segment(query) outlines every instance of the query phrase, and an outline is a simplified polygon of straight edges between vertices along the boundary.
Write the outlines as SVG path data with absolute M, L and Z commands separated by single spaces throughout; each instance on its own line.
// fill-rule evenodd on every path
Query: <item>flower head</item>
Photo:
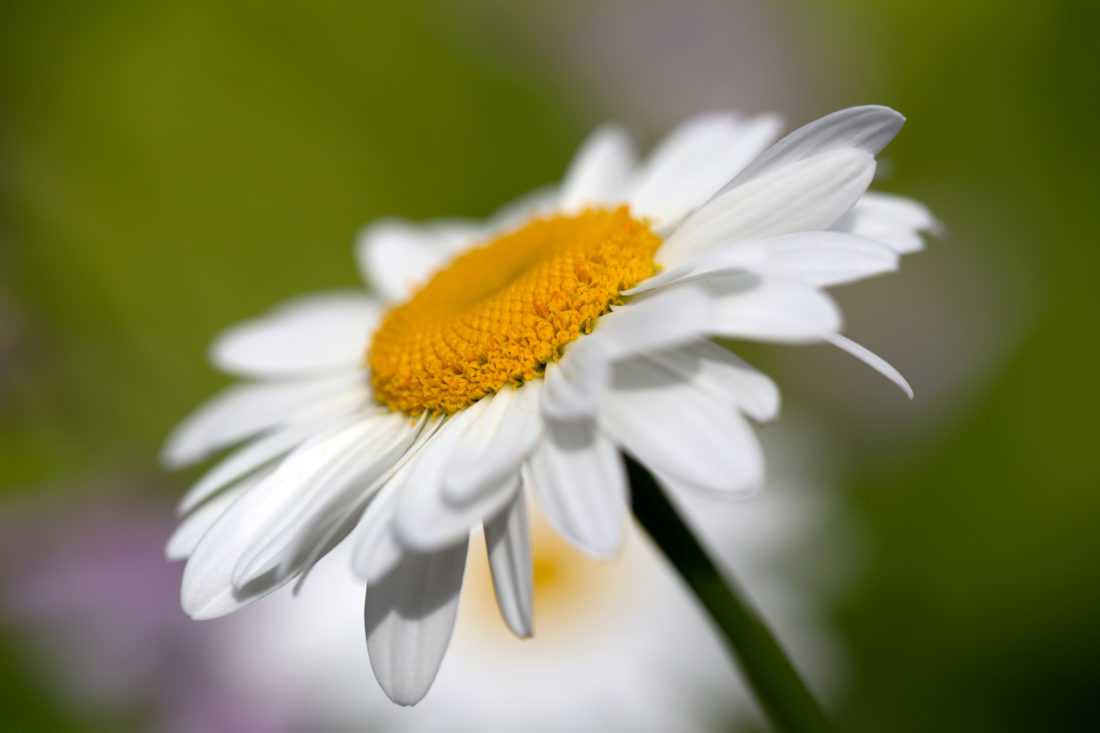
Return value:
M 452 633 L 471 532 L 483 526 L 496 598 L 504 619 L 517 636 L 532 634 L 532 564 L 526 503 L 531 493 L 555 531 L 592 557 L 610 557 L 620 547 L 629 490 L 620 452 L 627 452 L 667 486 L 731 497 L 748 496 L 763 484 L 763 458 L 748 419 L 769 420 L 779 409 L 774 383 L 709 337 L 788 343 L 832 342 L 909 388 L 887 363 L 840 335 L 840 312 L 822 288 L 896 269 L 898 254 L 920 247 L 918 232 L 935 224 L 925 209 L 912 201 L 868 193 L 877 154 L 901 128 L 903 117 L 885 107 L 858 107 L 831 114 L 768 146 L 779 127 L 774 119 L 717 114 L 690 120 L 664 140 L 646 161 L 637 163 L 628 137 L 615 126 L 598 130 L 581 149 L 559 187 L 529 196 L 483 223 L 382 221 L 364 230 L 358 256 L 374 294 L 342 294 L 300 299 L 224 333 L 211 348 L 214 365 L 251 380 L 216 397 L 183 423 L 168 441 L 164 457 L 172 466 L 194 462 L 221 448 L 247 440 L 200 479 L 181 503 L 185 517 L 169 545 L 170 557 L 189 557 L 181 592 L 185 610 L 197 619 L 223 615 L 306 573 L 328 550 L 349 539 L 355 568 L 367 583 L 365 625 L 372 668 L 389 698 L 408 705 L 422 698 L 432 683 Z

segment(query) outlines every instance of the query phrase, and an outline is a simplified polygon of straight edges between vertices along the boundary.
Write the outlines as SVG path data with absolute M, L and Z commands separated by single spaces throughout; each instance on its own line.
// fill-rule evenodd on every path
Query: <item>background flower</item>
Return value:
M 803 120 L 847 105 L 878 101 L 904 111 L 913 123 L 888 151 L 897 173 L 875 185 L 926 201 L 951 235 L 907 263 L 904 276 L 863 283 L 838 293 L 852 330 L 907 375 L 918 394 L 914 403 L 829 349 L 763 350 L 748 357 L 784 385 L 785 412 L 797 407 L 827 420 L 835 459 L 845 469 L 836 485 L 841 505 L 866 527 L 867 569 L 857 587 L 830 609 L 850 653 L 851 680 L 835 714 L 840 729 L 910 731 L 1088 730 L 1096 727 L 1100 650 L 1094 560 L 1100 552 L 1094 447 L 1096 332 L 1095 170 L 1100 170 L 1093 50 L 1098 8 L 1080 1 L 983 3 L 772 2 L 518 3 L 503 0 L 262 6 L 245 2 L 121 2 L 83 6 L 6 2 L 0 36 L 0 318 L 0 479 L 5 517 L 19 504 L 75 505 L 127 475 L 152 476 L 158 443 L 177 416 L 225 383 L 201 364 L 207 342 L 223 325 L 259 312 L 291 293 L 356 283 L 347 268 L 347 244 L 363 223 L 379 216 L 487 215 L 496 203 L 553 179 L 587 129 L 609 117 L 625 121 L 647 146 L 676 119 L 721 104 Z M 114 714 L 72 713 L 16 629 L 6 622 L 0 640 L 1 705 L 15 729 L 133 730 Z M 188 481 L 142 483 L 141 493 L 169 503 Z M 39 556 L 48 542 L 23 534 L 19 557 Z

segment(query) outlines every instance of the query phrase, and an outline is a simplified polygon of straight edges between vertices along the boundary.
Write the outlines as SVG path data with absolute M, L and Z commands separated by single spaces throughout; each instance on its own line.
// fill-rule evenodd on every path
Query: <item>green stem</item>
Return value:
M 649 472 L 627 455 L 628 474 L 632 488 L 634 514 L 697 597 L 724 635 L 746 679 L 776 730 L 791 733 L 822 733 L 831 730 L 827 720 L 781 648 L 761 618 L 732 583 L 724 578 Z

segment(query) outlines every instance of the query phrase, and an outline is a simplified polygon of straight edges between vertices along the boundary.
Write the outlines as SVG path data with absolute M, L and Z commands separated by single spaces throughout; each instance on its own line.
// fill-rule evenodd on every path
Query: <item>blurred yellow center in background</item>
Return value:
M 411 300 L 387 313 L 367 353 L 376 398 L 395 410 L 417 415 L 425 410 L 450 414 L 509 384 L 516 386 L 542 375 L 547 363 L 560 357 L 562 348 L 593 328 L 597 318 L 619 301 L 621 291 L 656 273 L 653 258 L 661 240 L 625 206 L 614 210 L 591 210 L 575 215 L 536 219 L 521 228 L 459 257 L 448 267 L 434 276 Z

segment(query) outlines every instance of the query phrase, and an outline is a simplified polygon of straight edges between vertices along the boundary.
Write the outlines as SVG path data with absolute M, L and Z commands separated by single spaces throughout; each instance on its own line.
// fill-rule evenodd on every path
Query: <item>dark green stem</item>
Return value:
M 725 637 L 748 683 L 776 730 L 791 733 L 821 733 L 831 730 L 827 720 L 781 648 L 763 621 L 730 581 L 724 578 L 649 472 L 631 458 L 626 457 L 633 498 L 633 511 L 639 521 L 695 594 Z

